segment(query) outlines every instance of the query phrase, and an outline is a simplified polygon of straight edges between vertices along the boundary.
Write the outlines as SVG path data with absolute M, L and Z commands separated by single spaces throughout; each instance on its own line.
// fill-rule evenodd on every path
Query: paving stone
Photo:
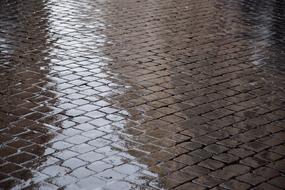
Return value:
M 261 167 L 257 169 L 252 172 L 267 179 L 274 177 L 279 175 L 279 172 L 276 170 L 272 169 L 268 167 Z
M 201 161 L 202 159 L 202 158 L 194 156 L 184 155 L 182 155 L 174 159 L 175 161 L 183 163 L 187 165 L 192 165 L 197 163 Z
M 177 172 L 169 173 L 169 175 L 167 175 L 166 179 L 169 179 L 178 184 L 182 184 L 186 182 L 190 181 L 190 180 L 195 178 L 195 176 L 185 172 L 181 171 L 175 171 Z
M 78 156 L 78 158 L 84 161 L 91 162 L 92 162 L 103 159 L 105 156 L 102 154 L 92 151 L 91 152 L 85 153 Z
M 202 186 L 200 186 L 200 185 L 189 182 L 187 183 L 186 183 L 174 189 L 177 190 L 193 190 L 191 189 L 195 190 L 193 189 L 198 190 L 203 190 L 206 188 Z
M 61 164 L 65 167 L 67 167 L 71 169 L 73 169 L 77 168 L 86 164 L 87 163 L 79 159 L 75 158 L 71 158 L 69 159 L 62 163 L 64 164 Z
M 212 172 L 210 175 L 217 178 L 224 179 L 226 180 L 231 178 L 237 176 L 241 175 L 249 171 L 250 169 L 249 167 L 242 165 L 236 164 L 231 165 L 227 166 L 222 169 Z
M 228 149 L 226 147 L 219 145 L 214 144 L 210 145 L 204 148 L 206 150 L 209 152 L 211 152 L 215 154 L 219 154 L 226 151 Z
M 106 183 L 102 180 L 93 176 L 91 176 L 89 177 L 84 179 L 78 182 L 77 185 L 80 186 L 78 187 L 82 189 L 83 188 L 87 190 L 91 190 L 95 188 L 100 188 L 104 186 L 105 184 Z
M 212 156 L 212 153 L 206 150 L 202 149 L 198 149 L 198 150 L 193 151 L 188 154 L 191 155 L 202 158 L 203 159 L 204 159 L 208 158 Z
M 210 170 L 200 166 L 194 165 L 196 166 L 188 166 L 182 169 L 181 171 L 182 171 L 191 175 L 199 177 L 197 176 L 200 176 L 205 175 L 209 173 L 210 171 Z
M 24 152 L 21 153 L 13 155 L 6 159 L 9 161 L 14 162 L 12 163 L 22 164 L 28 161 L 35 159 L 35 156 L 34 155 L 28 154 Z
M 245 190 L 250 188 L 250 185 L 249 185 L 245 183 L 243 183 L 239 181 L 232 179 L 233 180 L 226 181 L 226 182 L 221 184 L 221 187 L 224 187 L 226 189 L 236 189 Z
M 72 175 L 79 179 L 81 179 L 91 175 L 94 174 L 91 170 L 89 170 L 84 167 L 79 167 L 81 168 L 78 168 L 74 170 L 73 171 L 71 174 Z
M 97 177 L 101 178 L 101 179 L 109 181 L 120 180 L 127 176 L 128 175 L 124 174 L 114 171 L 116 170 L 110 169 L 108 169 L 98 174 Z
M 85 131 L 89 131 L 95 128 L 94 126 L 87 123 L 85 123 L 75 126 L 75 128 L 81 130 Z
M 284 178 L 285 180 L 284 176 L 278 176 L 280 177 L 276 177 L 272 179 L 267 183 L 269 183 L 280 188 L 284 188 L 285 186 L 285 182 Z
M 245 148 L 253 151 L 260 152 L 260 151 L 265 149 L 269 147 L 269 146 L 266 145 L 261 143 L 262 142 L 249 142 L 251 143 L 247 143 L 244 145 L 242 146 Z
M 60 151 L 54 154 L 54 156 L 60 159 L 64 160 L 74 157 L 78 155 L 79 154 L 69 150 L 62 150 L 64 151 Z
M 224 153 L 217 155 L 213 156 L 214 159 L 220 161 L 224 163 L 228 163 L 226 164 L 232 163 L 238 160 L 239 158 L 231 154 L 225 153 Z
M 130 190 L 134 188 L 134 185 L 131 184 L 123 181 L 117 181 L 119 182 L 115 182 L 107 185 L 103 188 L 110 190 L 122 189 L 126 190 Z
M 106 169 L 114 167 L 110 164 L 108 164 L 104 162 L 100 161 L 95 161 L 97 162 L 94 162 L 86 167 L 88 167 L 88 168 L 96 172 L 100 172 L 105 170 Z
M 58 176 L 62 176 L 66 174 L 69 170 L 68 168 L 59 166 L 57 165 L 53 165 L 49 166 L 43 169 L 41 172 L 47 175 L 54 177 L 60 175 Z
M 65 139 L 65 141 L 69 143 L 75 144 L 78 145 L 76 144 L 81 144 L 89 140 L 90 139 L 81 135 L 75 135 L 75 136 Z
M 52 148 L 58 150 L 62 150 L 66 149 L 73 146 L 71 145 L 73 144 L 71 144 L 67 142 L 62 141 L 58 141 L 52 145 Z
M 266 179 L 260 176 L 250 173 L 243 175 L 236 178 L 237 179 L 240 181 L 242 181 L 250 184 L 254 186 L 255 186 L 260 183 L 266 180 Z
M 202 167 L 208 168 L 212 170 L 215 170 L 224 166 L 225 165 L 221 162 L 211 159 L 207 159 L 207 160 L 200 162 L 199 165 L 204 166 Z
M 109 164 L 111 164 L 115 166 L 121 165 L 121 164 L 125 163 L 125 161 L 123 157 L 118 156 L 114 155 L 115 156 L 110 156 L 102 160 L 103 161 Z
M 266 161 L 272 162 L 281 158 L 282 158 L 282 156 L 278 154 L 272 152 L 266 151 L 264 151 L 254 156 L 260 159 L 262 159 Z
M 252 151 L 247 150 L 242 148 L 234 148 L 236 149 L 232 149 L 228 152 L 230 153 L 241 158 L 243 158 L 251 155 L 255 153 Z
M 140 171 L 140 167 L 130 164 L 124 164 L 122 165 L 121 165 L 117 167 L 114 168 L 115 171 L 119 172 L 124 174 L 131 175 L 138 171 L 139 169 Z
M 270 149 L 272 150 L 270 151 L 283 155 L 284 157 L 285 153 L 285 145 L 278 145 L 280 146 L 276 146 Z
M 213 187 L 223 182 L 223 180 L 219 179 L 209 176 L 203 176 L 198 178 L 194 180 L 193 181 L 193 182 L 209 188 Z
M 198 143 L 192 142 L 184 142 L 186 143 L 182 143 L 178 145 L 186 149 L 190 150 L 194 150 L 199 148 L 203 146 L 202 145 Z
M 283 160 L 279 160 L 270 164 L 270 165 L 268 166 L 272 168 L 280 171 L 283 172 L 285 171 L 285 164 L 284 166 L 285 162 L 285 159 L 281 159 Z
M 74 146 L 71 147 L 70 150 L 75 152 L 78 153 L 82 153 L 80 154 L 88 152 L 95 149 L 97 147 L 91 146 L 88 144 L 82 143 L 84 144 L 81 144 Z
M 265 161 L 256 157 L 248 157 L 248 158 L 241 160 L 240 163 L 241 163 L 248 166 L 255 168 L 266 165 L 267 163 L 268 165 L 268 161 Z
M 61 177 L 55 178 L 56 179 L 52 180 L 52 184 L 53 184 L 57 186 L 62 187 L 76 182 L 77 180 L 76 178 L 69 175 L 66 175 Z
M 29 170 L 23 169 L 22 170 L 14 172 L 11 174 L 10 175 L 17 178 L 24 180 L 27 180 L 32 177 L 28 174 L 29 172 Z
M 256 187 L 252 189 L 256 190 L 280 190 L 280 188 L 274 186 L 267 183 L 263 183 L 259 185 Z
M 0 151 L 0 156 L 2 157 L 6 157 L 12 155 L 17 152 L 17 150 L 13 148 L 7 147 L 3 147 L 5 148 L 1 148 Z

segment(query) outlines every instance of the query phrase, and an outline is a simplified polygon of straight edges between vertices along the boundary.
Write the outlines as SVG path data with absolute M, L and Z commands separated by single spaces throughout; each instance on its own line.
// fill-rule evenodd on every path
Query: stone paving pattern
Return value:
M 153 190 L 161 189 L 192 190 L 210 189 L 215 190 L 232 189 L 279 190 L 285 188 L 285 107 L 284 70 L 285 50 L 285 1 L 231 0 L 44 0 L 1 0 L 0 7 L 0 189 L 45 189 L 126 190 L 130 189 Z

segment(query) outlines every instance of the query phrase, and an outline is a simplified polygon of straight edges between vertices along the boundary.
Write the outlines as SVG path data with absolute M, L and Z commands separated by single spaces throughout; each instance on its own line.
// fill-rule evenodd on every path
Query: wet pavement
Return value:
M 231 0 L 27 0 L 0 0 L 0 189 L 15 189 L 120 190 L 149 190 L 166 189 L 185 190 L 216 189 L 237 189 L 276 190 L 285 188 L 285 106 L 285 74 L 285 1 Z

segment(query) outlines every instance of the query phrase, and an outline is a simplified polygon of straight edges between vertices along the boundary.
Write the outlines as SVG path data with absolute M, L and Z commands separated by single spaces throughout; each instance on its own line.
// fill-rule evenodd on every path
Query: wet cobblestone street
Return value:
M 266 1 L 252 0 L 0 0 L 0 189 L 49 190 L 57 189 L 76 190 L 199 190 L 207 189 L 216 190 L 232 189 L 278 190 L 285 189 L 285 58 L 285 1 L 279 0 Z

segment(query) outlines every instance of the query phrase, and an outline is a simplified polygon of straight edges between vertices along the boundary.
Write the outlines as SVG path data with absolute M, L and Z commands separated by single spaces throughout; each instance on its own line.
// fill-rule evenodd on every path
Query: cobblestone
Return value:
M 65 0 L 1 0 L 0 9 L 0 189 L 65 189 L 69 190 L 86 189 L 126 190 L 139 189 L 147 190 L 168 189 L 182 190 L 225 189 L 285 189 L 284 179 L 285 165 L 285 99 L 284 66 L 285 28 L 284 1 L 227 0 Z

